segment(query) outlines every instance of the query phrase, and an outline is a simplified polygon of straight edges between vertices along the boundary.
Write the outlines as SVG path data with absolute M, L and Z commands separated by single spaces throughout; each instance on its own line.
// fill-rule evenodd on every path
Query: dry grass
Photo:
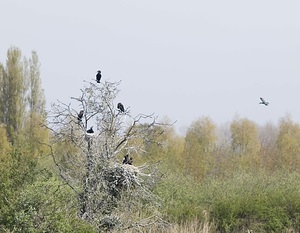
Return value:
M 137 233 L 135 232 L 142 233 L 171 233 L 212 233 L 216 232 L 214 224 L 208 221 L 208 217 L 206 212 L 204 213 L 205 217 L 205 219 L 206 220 L 202 221 L 197 218 L 187 222 L 179 224 L 179 223 L 170 224 L 170 225 L 163 228 L 153 225 L 149 227 L 146 229 L 140 229 L 140 231 L 135 229 L 130 229 L 125 232 L 128 233 Z
M 183 224 L 176 224 L 171 226 L 168 232 L 171 233 L 209 233 L 214 232 L 213 228 L 214 230 L 213 224 L 212 224 L 207 221 L 201 222 L 197 219 L 192 220 Z

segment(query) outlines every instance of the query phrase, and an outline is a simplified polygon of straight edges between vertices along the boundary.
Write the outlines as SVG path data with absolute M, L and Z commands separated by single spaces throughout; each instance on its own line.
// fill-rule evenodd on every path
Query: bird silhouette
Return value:
M 101 77 L 102 77 L 101 72 L 102 71 L 98 70 L 96 75 L 96 79 L 97 83 L 100 83 Z
M 130 158 L 127 163 L 127 164 L 132 165 L 133 159 L 131 156 Z
M 81 110 L 78 114 L 77 120 L 78 119 L 80 121 L 82 121 L 82 117 L 83 117 L 84 110 Z
M 117 106 L 117 107 L 121 112 L 125 112 L 125 111 L 124 107 L 122 103 L 118 103 Z
M 122 163 L 125 164 L 127 164 L 128 160 L 128 154 L 126 154 L 123 159 Z
M 123 159 L 122 163 L 125 164 L 132 165 L 133 160 L 131 156 L 130 159 L 128 154 L 126 154 Z
M 258 104 L 265 104 L 263 105 L 268 106 L 269 104 L 269 102 L 265 101 L 264 98 L 260 97 L 261 102 Z
M 91 133 L 90 134 L 94 133 L 93 129 L 93 125 L 88 131 L 87 129 L 87 133 Z

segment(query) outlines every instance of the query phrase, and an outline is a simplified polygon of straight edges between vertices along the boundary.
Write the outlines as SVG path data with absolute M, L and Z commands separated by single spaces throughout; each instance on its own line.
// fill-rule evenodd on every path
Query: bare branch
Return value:
M 159 200 L 152 192 L 154 184 L 162 177 L 157 168 L 157 164 L 145 164 L 141 166 L 122 164 L 121 159 L 125 153 L 144 154 L 146 145 L 154 143 L 159 144 L 158 137 L 164 132 L 163 125 L 157 122 L 157 117 L 152 114 L 148 115 L 142 114 L 132 117 L 128 108 L 123 112 L 118 111 L 114 102 L 119 91 L 118 86 L 120 82 L 113 83 L 107 82 L 96 84 L 86 81 L 87 86 L 81 89 L 80 97 L 71 97 L 71 103 L 65 104 L 59 101 L 52 105 L 52 110 L 49 115 L 47 128 L 51 130 L 51 140 L 59 154 L 55 156 L 53 146 L 49 146 L 54 163 L 58 168 L 60 176 L 69 187 L 77 194 L 80 207 L 78 214 L 84 219 L 104 229 L 116 227 L 119 223 L 123 226 L 128 225 L 127 219 L 118 215 L 120 211 L 131 211 L 133 206 L 137 206 L 141 202 L 154 206 L 158 206 Z M 156 218 L 144 219 L 135 219 L 134 224 L 136 228 L 158 223 Z M 82 121 L 78 119 L 79 110 L 83 110 Z M 86 131 L 90 126 L 95 126 L 90 134 Z M 122 116 L 126 116 L 126 120 L 130 120 L 132 124 L 128 124 Z
M 48 146 L 51 152 L 50 154 L 53 160 L 54 164 L 58 167 L 59 173 L 61 177 L 66 184 L 67 185 L 78 195 L 80 194 L 77 191 L 68 181 L 63 175 L 61 171 L 61 169 L 54 155 L 52 146 L 46 143 L 45 143 L 38 141 L 38 143 L 44 145 Z

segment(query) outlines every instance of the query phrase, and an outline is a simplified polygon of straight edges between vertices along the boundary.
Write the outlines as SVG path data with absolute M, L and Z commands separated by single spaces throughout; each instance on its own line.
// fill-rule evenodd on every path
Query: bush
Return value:
M 38 181 L 24 188 L 14 203 L 11 203 L 10 210 L 4 214 L 6 215 L 5 221 L 2 222 L 2 228 L 7 231 L 27 233 L 44 232 L 95 232 L 91 226 L 79 218 L 78 218 L 74 209 L 75 204 L 72 191 L 65 186 L 62 186 L 61 182 L 53 179 L 45 181 Z
M 240 172 L 225 179 L 213 177 L 207 178 L 201 183 L 196 182 L 192 178 L 179 176 L 171 176 L 167 179 L 157 188 L 157 192 L 164 200 L 164 213 L 168 218 L 172 222 L 182 223 L 192 221 L 197 218 L 201 221 L 205 220 L 204 216 L 205 210 L 209 211 L 210 223 L 214 223 L 218 232 L 245 232 L 249 229 L 255 232 L 283 232 L 289 229 L 299 232 L 300 220 L 300 174 L 279 172 L 268 174 L 264 172 L 250 173 Z
M 299 199 L 300 189 L 300 175 L 295 173 L 290 174 L 278 173 L 270 175 L 264 173 L 248 174 L 242 173 L 227 180 L 219 184 L 214 193 L 216 194 L 213 199 L 212 205 L 210 206 L 211 214 L 217 225 L 220 232 L 240 232 L 249 229 L 261 232 L 282 232 L 291 227 L 297 230 L 300 223 L 297 214 L 300 210 L 300 203 Z

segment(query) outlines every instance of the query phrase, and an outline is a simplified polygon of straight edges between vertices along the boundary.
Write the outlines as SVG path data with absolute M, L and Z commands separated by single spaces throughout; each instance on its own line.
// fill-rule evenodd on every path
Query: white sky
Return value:
M 137 0 L 88 0 L 84 1 L 58 0 L 45 1 L 37 0 L 0 0 L 0 62 L 5 63 L 7 49 L 12 46 L 19 47 L 25 56 L 30 57 L 31 50 L 36 50 L 40 58 L 42 85 L 45 90 L 48 106 L 57 99 L 68 102 L 70 96 L 78 96 L 84 80 L 94 80 L 97 69 L 101 69 L 103 79 L 114 81 L 122 80 L 121 91 L 118 100 L 131 109 L 133 115 L 140 113 L 154 113 L 162 118 L 166 116 L 175 121 L 178 129 L 182 129 L 201 116 L 209 116 L 217 124 L 230 121 L 237 115 L 247 118 L 261 124 L 271 121 L 277 123 L 279 119 L 289 113 L 294 121 L 300 122 L 300 1 L 256 0 L 247 1 L 235 0 L 204 1 L 198 0 L 153 0 L 149 1 Z M 258 104 L 260 95 L 271 103 L 266 107 Z

